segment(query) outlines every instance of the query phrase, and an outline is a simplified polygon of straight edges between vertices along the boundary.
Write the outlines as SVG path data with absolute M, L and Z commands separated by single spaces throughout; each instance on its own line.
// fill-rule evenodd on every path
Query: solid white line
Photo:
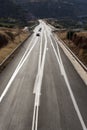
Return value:
M 73 103 L 74 107 L 80 121 L 81 125 L 83 129 L 83 130 L 87 130 L 87 128 L 84 122 L 83 118 L 81 114 L 78 106 L 75 98 L 72 90 L 70 84 L 66 73 L 64 67 L 61 56 L 62 55 L 58 54 L 60 55 L 61 63 L 63 71 L 64 78 L 68 89 Z M 58 53 L 61 53 L 59 52 L 58 50 Z M 58 42 L 57 41 L 57 43 L 58 43 Z M 58 44 L 57 45 L 58 47 Z
M 58 63 L 59 65 L 60 70 L 61 74 L 62 76 L 63 74 L 61 63 L 58 56 L 55 48 L 53 44 L 52 40 L 50 36 L 50 33 L 48 31 L 48 36 L 51 42 L 51 45 L 53 49 L 55 55 Z
M 43 35 L 43 31 L 42 29 L 41 38 L 40 47 L 39 58 L 38 67 L 38 71 L 35 82 L 34 87 L 33 93 L 35 94 L 37 86 L 37 85 L 39 78 L 39 73 L 41 64 L 41 60 L 42 48 L 42 39 Z
M 60 42 L 59 40 L 61 39 L 58 40 L 56 36 L 55 37 L 57 40 L 57 41 L 62 49 L 63 49 L 64 52 L 69 59 L 73 65 L 75 69 L 82 79 L 87 86 L 87 73 L 86 72 L 81 65 L 81 62 L 79 65 L 78 58 L 74 55 L 72 51 L 71 52 L 70 54 L 69 50 L 70 51 L 70 49 L 68 49 L 64 44 L 63 46 L 62 41 Z M 86 68 L 85 67 L 85 69 L 86 69 Z M 75 56 L 75 57 L 74 57 L 74 56 Z M 76 59 L 75 58 L 76 57 Z
M 35 39 L 35 42 L 32 46 L 30 50 L 24 59 L 24 61 L 22 57 L 22 59 L 18 65 L 16 69 L 8 83 L 5 89 L 1 95 L 0 98 L 0 104 L 1 102 L 8 91 L 11 86 L 12 83 L 19 71 L 28 57 L 32 51 L 37 42 L 37 39 Z M 26 53 L 26 52 L 25 51 L 25 53 Z M 25 54 L 24 53 L 24 55 L 25 55 Z M 24 57 L 24 56 L 23 55 L 23 57 Z
M 32 130 L 37 130 L 37 127 L 38 127 L 38 113 L 39 113 L 39 106 L 40 106 L 41 86 L 42 86 L 43 72 L 44 72 L 45 58 L 46 58 L 47 38 L 45 32 L 44 32 L 44 35 L 45 35 L 45 46 L 44 46 L 44 52 L 43 52 L 42 62 L 41 62 L 41 65 L 39 69 L 38 75 L 39 77 L 38 77 L 38 81 L 37 84 L 36 84 L 37 86 L 34 87 L 37 88 L 35 93 L 34 113 L 33 113 Z M 35 110 L 37 108 L 37 110 L 35 114 Z M 35 115 L 37 115 L 35 116 Z M 35 118 L 36 117 L 36 118 Z
M 16 69 L 18 69 L 25 57 L 28 52 L 31 45 L 34 39 L 32 37 L 32 39 L 28 47 L 23 56 Z M 33 37 L 34 37 L 34 36 L 33 35 Z
M 45 36 L 45 43 L 43 55 L 42 60 L 41 67 L 39 71 L 39 78 L 37 86 L 36 93 L 37 97 L 38 97 L 39 94 L 39 98 L 37 98 L 35 99 L 37 99 L 36 103 L 37 101 L 37 106 L 39 106 L 39 100 L 41 93 L 41 88 L 43 76 L 44 68 L 46 55 L 47 41 L 46 34 L 44 32 Z
M 34 104 L 34 108 L 33 117 L 32 126 L 32 130 L 36 130 L 34 129 L 35 125 L 35 118 L 36 110 L 36 106 Z
M 31 46 L 32 42 L 36 41 L 35 40 L 36 35 L 38 26 L 34 29 L 36 29 L 35 33 L 34 33 L 31 41 L 28 47 L 21 60 L 17 67 L 17 70 L 24 59 L 29 50 L 30 46 Z M 34 40 L 35 41 L 33 41 L 33 40 Z
M 39 61 L 38 68 L 38 72 L 40 69 L 41 64 L 41 60 L 42 48 L 42 44 L 43 32 L 41 34 L 41 39 L 40 48 Z
M 35 130 L 37 130 L 38 126 L 38 120 L 39 110 L 39 106 L 37 106 L 36 109 L 37 110 L 36 113 L 36 119 Z
M 62 73 L 64 75 L 64 78 L 71 97 L 75 110 L 78 116 L 78 118 L 79 118 L 80 122 L 83 129 L 83 130 L 87 130 L 87 128 L 85 124 L 82 115 L 81 114 L 75 98 L 73 93 L 66 73 L 64 68 L 64 66 L 62 61 L 62 59 L 60 54 L 59 47 L 58 47 L 58 44 L 57 44 L 58 42 L 56 44 L 57 45 L 57 50 L 58 50 L 59 60 L 58 60 L 58 57 L 55 49 L 53 45 L 53 44 L 51 39 L 51 37 L 50 40 L 51 40 L 51 44 L 53 48 L 56 56 L 57 60 L 61 70 L 62 69 Z M 55 38 L 54 40 L 56 40 Z M 50 37 L 50 36 L 49 36 Z M 60 62 L 59 62 L 60 61 Z
M 51 35 L 53 38 L 56 44 L 57 48 L 58 55 L 60 64 L 61 74 L 62 76 L 63 74 L 63 69 L 61 57 L 58 45 L 54 37 Z

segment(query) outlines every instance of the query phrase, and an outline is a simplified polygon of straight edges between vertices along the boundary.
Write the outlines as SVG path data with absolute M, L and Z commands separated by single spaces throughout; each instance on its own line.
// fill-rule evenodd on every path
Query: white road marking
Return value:
M 36 106 L 34 105 L 33 117 L 32 124 L 32 130 L 35 130 L 35 123 L 36 111 Z
M 28 57 L 32 51 L 37 42 L 37 38 L 36 37 L 35 42 L 32 46 L 30 50 L 26 56 L 26 54 L 28 50 L 27 48 L 27 50 L 23 56 L 16 69 L 8 83 L 5 89 L 1 95 L 0 98 L 0 104 L 1 102 L 8 91 L 11 86 L 12 83 L 19 71 Z M 31 42 L 32 44 L 33 40 L 33 38 Z
M 37 95 L 40 95 L 41 93 L 40 94 L 42 82 L 44 69 L 45 62 L 46 54 L 47 42 L 47 38 L 45 33 L 44 32 L 45 36 L 45 43 L 43 55 L 42 60 L 41 67 L 39 73 L 39 77 L 38 86 L 36 92 Z M 39 102 L 38 101 L 38 103 L 39 103 Z
M 47 48 L 47 52 L 49 49 L 50 48 Z
M 84 122 L 83 118 L 81 114 L 78 106 L 75 98 L 72 90 L 70 84 L 66 73 L 64 67 L 60 53 L 59 48 L 60 47 L 56 47 L 58 48 L 58 54 L 60 55 L 60 59 L 63 73 L 64 77 L 68 90 L 70 94 L 70 96 L 71 98 L 76 112 L 80 122 L 83 129 L 83 130 L 87 130 L 87 128 Z M 58 46 L 58 41 L 56 45 Z
M 51 44 L 52 47 L 56 57 L 57 61 L 59 65 L 59 67 L 61 72 L 61 75 L 63 75 L 62 66 L 61 66 L 60 55 L 57 54 L 55 47 L 54 48 L 53 42 L 50 35 L 52 34 L 50 32 L 48 32 L 48 37 L 49 37 Z M 47 30 L 48 31 L 48 30 Z
M 48 33 L 48 36 L 51 42 L 51 44 L 52 46 L 56 57 L 60 68 L 61 73 L 64 77 L 66 84 L 67 87 L 70 94 L 70 96 L 71 98 L 76 112 L 80 122 L 83 129 L 83 130 L 87 130 L 86 126 L 83 119 L 78 106 L 75 98 L 71 88 L 70 84 L 68 80 L 67 74 L 66 74 L 62 60 L 60 53 L 60 52 L 57 42 L 56 42 L 58 54 L 57 53 L 52 41 L 51 36 L 50 28 L 48 31 L 47 27 L 48 28 L 45 24 L 46 29 Z M 39 101 L 38 96 L 37 94 L 36 100 L 35 104 L 36 102 L 36 107 Z M 54 40 L 56 40 L 55 38 Z M 33 128 L 32 130 L 34 130 Z M 37 130 L 36 128 L 35 130 Z
M 47 41 L 46 33 L 44 31 L 45 38 L 45 42 L 43 54 L 42 59 L 42 63 L 41 60 L 41 56 L 40 57 L 39 55 L 39 59 L 41 63 L 40 67 L 39 65 L 38 79 L 37 84 L 34 84 L 38 86 L 35 86 L 34 90 L 35 96 L 34 110 L 33 115 L 32 128 L 32 130 L 37 130 L 38 124 L 38 116 L 40 103 L 41 89 L 43 76 L 45 61 L 46 55 Z M 41 55 L 41 51 L 40 53 L 40 55 Z M 41 48 L 40 52 L 41 50 L 42 50 Z
M 0 104 L 2 101 L 7 92 L 8 92 L 9 88 L 11 87 L 11 85 L 16 76 L 26 60 L 27 59 L 34 47 L 37 42 L 37 40 L 36 40 L 37 38 L 35 38 L 36 37 L 36 34 L 38 30 L 38 28 L 37 28 L 38 26 L 37 26 L 34 35 L 25 53 L 24 54 L 21 60 L 19 63 L 10 80 L 9 81 L 4 91 L 3 91 L 3 93 L 1 94 L 1 96 L 0 96 Z M 31 47 L 30 52 L 29 49 L 33 41 L 34 42 L 35 39 L 35 43 L 32 45 L 32 47 Z M 29 51 L 29 52 L 28 51 Z
M 57 48 L 57 52 L 56 53 L 58 52 L 59 62 L 60 63 L 61 75 L 63 75 L 63 70 L 62 72 L 63 69 L 61 57 L 58 45 L 54 37 L 51 35 L 53 38 L 56 44 Z M 55 51 L 56 51 L 56 50 L 55 49 Z
M 87 72 L 81 67 L 84 66 L 85 69 L 86 67 L 82 63 L 68 47 L 69 51 L 67 50 L 67 46 L 66 45 L 63 45 L 62 41 L 60 39 L 58 40 L 55 34 L 55 37 L 60 45 L 60 47 L 62 48 L 65 54 L 67 56 L 73 65 L 78 74 L 79 74 L 83 81 L 84 81 L 85 84 L 87 85 Z M 82 64 L 82 66 L 79 63 L 81 63 Z M 71 53 L 73 53 L 73 55 Z M 78 63 L 78 61 L 80 62 Z M 73 56 L 74 55 L 74 57 Z M 76 57 L 76 59 L 75 58 Z M 66 46 L 66 47 L 65 46 Z M 71 53 L 70 53 L 71 52 Z M 77 59 L 77 60 L 76 59 Z M 78 61 L 77 61 L 78 60 Z
M 37 86 L 37 85 L 39 78 L 39 73 L 41 64 L 41 60 L 42 48 L 42 39 L 43 35 L 43 31 L 42 29 L 41 36 L 41 40 L 40 47 L 39 58 L 38 67 L 38 71 L 35 82 L 34 87 L 33 93 L 35 94 Z

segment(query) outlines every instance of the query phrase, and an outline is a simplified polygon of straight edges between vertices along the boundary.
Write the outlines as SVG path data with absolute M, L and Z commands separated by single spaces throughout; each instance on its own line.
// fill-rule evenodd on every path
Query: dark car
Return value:
M 35 35 L 39 37 L 41 35 L 38 33 Z
M 39 30 L 41 33 L 42 28 L 40 28 Z

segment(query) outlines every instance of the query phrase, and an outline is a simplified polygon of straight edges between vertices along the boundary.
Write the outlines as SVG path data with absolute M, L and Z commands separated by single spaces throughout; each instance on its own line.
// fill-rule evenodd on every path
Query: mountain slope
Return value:
M 21 5 L 23 8 L 24 9 L 28 12 L 28 11 L 32 13 L 34 16 L 42 18 L 51 17 L 55 18 L 66 17 L 72 17 L 74 18 L 78 16 L 87 15 L 87 0 L 14 0 L 17 4 Z
M 19 18 L 20 19 L 21 18 L 23 14 L 22 15 L 22 10 L 18 8 L 20 7 L 14 3 L 12 2 L 14 1 L 6 0 L 0 0 L 0 17 L 6 18 L 10 17 L 15 18 Z

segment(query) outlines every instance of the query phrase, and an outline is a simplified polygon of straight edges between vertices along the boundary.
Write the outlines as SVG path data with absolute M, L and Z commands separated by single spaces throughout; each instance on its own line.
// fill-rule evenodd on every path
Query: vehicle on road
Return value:
M 42 28 L 40 28 L 39 30 L 41 33 Z
M 39 37 L 40 35 L 40 33 L 38 33 L 35 35 Z

